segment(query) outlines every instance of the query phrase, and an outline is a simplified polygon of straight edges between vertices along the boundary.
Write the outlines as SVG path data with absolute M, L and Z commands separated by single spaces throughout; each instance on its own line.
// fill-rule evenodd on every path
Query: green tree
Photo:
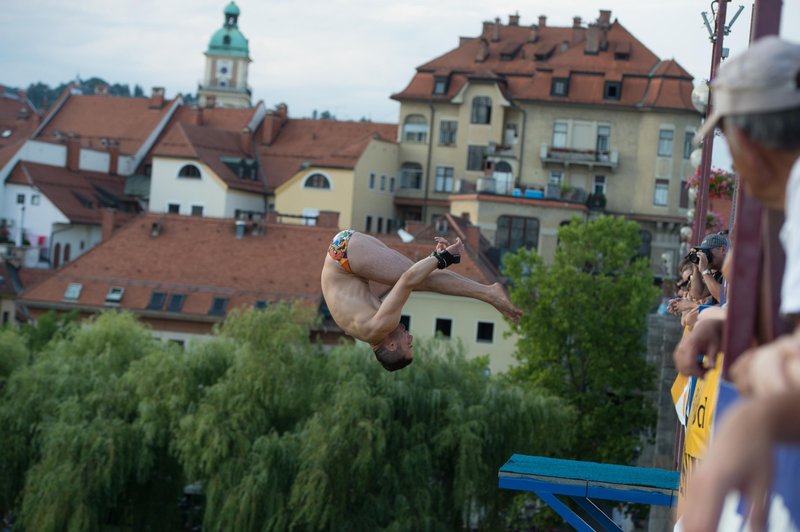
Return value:
M 655 423 L 655 409 L 644 393 L 654 387 L 654 370 L 645 361 L 646 314 L 655 302 L 657 292 L 646 259 L 636 257 L 640 241 L 638 224 L 619 218 L 603 216 L 586 224 L 576 220 L 558 230 L 559 243 L 552 265 L 546 265 L 535 253 L 524 250 L 505 258 L 506 273 L 513 282 L 512 300 L 525 311 L 515 331 L 520 335 L 516 351 L 520 364 L 513 374 L 520 382 L 530 382 L 567 401 L 577 409 L 579 418 L 572 458 L 629 464 L 634 458 L 643 433 Z
M 188 344 L 186 349 L 156 341 L 129 314 L 110 312 L 41 345 L 29 363 L 16 361 L 0 394 L 0 512 L 16 509 L 25 530 L 97 530 L 113 525 L 136 529 L 179 529 L 181 520 L 176 504 L 187 484 L 202 486 L 205 530 L 451 530 L 461 528 L 471 516 L 484 528 L 503 528 L 513 507 L 511 493 L 497 489 L 497 470 L 513 452 L 558 455 L 571 445 L 575 420 L 573 409 L 559 400 L 485 372 L 486 360 L 466 360 L 456 345 L 440 339 L 418 345 L 415 365 L 401 373 L 385 373 L 367 347 L 343 345 L 328 352 L 308 340 L 311 317 L 299 306 L 277 305 L 265 311 L 233 312 L 209 341 Z M 0 336 L 0 346 L 10 345 L 23 354 L 22 339 Z

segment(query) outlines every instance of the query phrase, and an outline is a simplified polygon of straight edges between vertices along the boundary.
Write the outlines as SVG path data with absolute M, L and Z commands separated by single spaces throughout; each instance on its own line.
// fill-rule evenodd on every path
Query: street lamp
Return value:
M 704 81 L 696 85 L 695 85 L 691 94 L 691 100 L 693 105 L 698 112 L 705 115 L 708 106 L 709 98 L 709 87 L 707 82 Z

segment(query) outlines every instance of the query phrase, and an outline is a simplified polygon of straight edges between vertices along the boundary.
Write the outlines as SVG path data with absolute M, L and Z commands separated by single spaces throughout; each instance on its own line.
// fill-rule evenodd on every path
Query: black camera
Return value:
M 706 255 L 709 265 L 713 261 L 713 257 L 712 252 L 710 248 L 706 248 L 698 247 L 689 252 L 687 257 L 690 262 L 694 264 L 699 264 L 698 252 L 702 252 Z

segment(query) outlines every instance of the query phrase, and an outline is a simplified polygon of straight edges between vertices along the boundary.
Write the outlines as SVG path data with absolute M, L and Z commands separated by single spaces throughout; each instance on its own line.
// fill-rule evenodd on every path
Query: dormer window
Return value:
M 214 316 L 225 316 L 226 312 L 226 308 L 228 303 L 228 298 L 222 297 L 215 297 L 209 310 L 208 314 Z
M 569 78 L 553 78 L 551 89 L 551 95 L 556 96 L 567 96 L 569 87 Z
M 448 77 L 441 77 L 437 76 L 434 80 L 433 94 L 438 95 L 443 95 L 447 93 L 448 87 Z
M 604 100 L 620 100 L 621 96 L 621 83 L 613 81 L 606 81 L 604 84 Z

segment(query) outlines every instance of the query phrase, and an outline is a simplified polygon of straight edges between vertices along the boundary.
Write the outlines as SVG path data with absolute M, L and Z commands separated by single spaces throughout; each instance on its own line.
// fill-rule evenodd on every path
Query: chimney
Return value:
M 600 27 L 596 24 L 589 24 L 586 34 L 585 50 L 585 54 L 596 55 L 600 48 L 600 35 L 601 31 Z
M 476 252 L 480 251 L 480 229 L 470 223 L 463 227 L 462 228 L 465 234 L 466 238 L 465 244 Z
M 585 29 L 581 25 L 582 21 L 581 17 L 573 17 L 573 24 L 571 38 L 571 46 L 575 46 L 584 40 L 585 36 Z
M 599 25 L 604 26 L 610 26 L 610 22 L 611 12 L 610 10 L 600 10 L 600 12 L 599 17 L 597 21 Z
M 279 134 L 282 127 L 288 120 L 288 107 L 282 103 L 277 106 L 275 110 L 268 113 L 265 117 L 262 123 L 260 141 L 263 144 L 269 145 L 273 143 Z
M 509 20 L 508 25 L 511 26 L 519 26 L 520 14 L 519 16 L 518 12 L 513 15 L 509 15 Z
M 485 38 L 481 38 L 479 42 L 479 49 L 476 55 L 475 61 L 480 63 L 485 61 L 489 55 L 489 46 L 488 42 Z
M 492 22 L 490 21 L 484 21 L 482 26 L 482 30 L 481 35 L 483 36 L 489 34 L 492 28 Z
M 94 93 L 100 95 L 108 95 L 109 93 L 109 86 L 106 84 L 97 84 L 94 89 Z
M 164 103 L 165 89 L 162 87 L 153 87 L 152 89 L 149 108 L 154 109 L 159 109 L 163 107 Z
M 252 155 L 253 141 L 253 135 L 251 131 L 247 126 L 241 130 L 240 135 L 240 142 L 241 148 L 244 153 L 248 155 Z
M 500 18 L 496 17 L 492 32 L 492 42 L 498 42 L 500 39 L 500 25 L 501 27 Z
M 114 175 L 118 175 L 119 157 L 120 151 L 118 142 L 111 140 L 108 145 L 109 159 L 109 174 Z
M 26 90 L 22 89 L 21 89 L 17 91 L 18 98 L 22 101 L 26 100 L 27 98 L 27 94 Z
M 535 43 L 538 39 L 539 35 L 538 34 L 538 27 L 535 25 L 531 25 L 530 28 L 530 33 L 529 37 L 528 42 L 533 43 Z
M 335 228 L 339 228 L 339 217 L 340 213 L 337 211 L 319 211 L 317 219 L 317 226 L 322 227 Z
M 79 169 L 81 145 L 80 137 L 73 135 L 68 137 L 66 142 L 67 146 L 67 169 L 76 173 Z
M 548 18 L 544 15 L 540 15 L 538 19 L 539 20 L 538 27 L 541 29 L 546 27 L 546 18 Z
M 101 225 L 101 241 L 104 242 L 110 239 L 115 229 L 116 215 L 116 209 L 105 208 L 102 212 Z
M 206 95 L 205 100 L 205 107 L 208 108 L 214 108 L 216 105 L 216 96 L 214 95 Z

